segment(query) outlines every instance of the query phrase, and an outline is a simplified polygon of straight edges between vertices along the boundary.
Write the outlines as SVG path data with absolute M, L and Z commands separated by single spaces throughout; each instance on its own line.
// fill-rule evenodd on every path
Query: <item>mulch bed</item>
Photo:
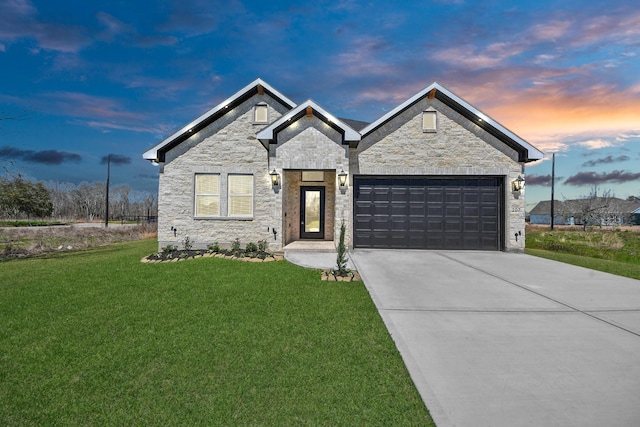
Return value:
M 360 281 L 362 280 L 360 276 L 357 271 L 353 270 L 348 270 L 346 275 L 341 275 L 335 270 L 322 270 L 321 280 L 326 281 L 338 281 L 345 282 Z
M 247 262 L 264 262 L 279 261 L 284 259 L 283 254 L 279 253 L 274 254 L 266 252 L 252 252 L 248 253 L 242 250 L 234 252 L 228 251 L 215 252 L 208 250 L 175 250 L 171 251 L 165 251 L 149 255 L 141 259 L 142 263 L 157 263 L 178 262 L 190 259 L 205 258 L 220 258 L 229 259 Z M 341 275 L 335 270 L 330 269 L 321 271 L 321 281 L 346 282 L 350 282 L 362 280 L 357 271 L 349 269 L 345 275 Z
M 175 262 L 182 261 L 189 259 L 204 258 L 209 258 L 213 257 L 220 258 L 231 259 L 248 262 L 266 262 L 284 260 L 283 254 L 273 254 L 266 252 L 252 252 L 248 253 L 242 250 L 234 252 L 228 251 L 215 252 L 207 250 L 176 250 L 174 251 L 164 251 L 159 253 L 155 253 L 142 258 L 141 262 L 150 263 Z

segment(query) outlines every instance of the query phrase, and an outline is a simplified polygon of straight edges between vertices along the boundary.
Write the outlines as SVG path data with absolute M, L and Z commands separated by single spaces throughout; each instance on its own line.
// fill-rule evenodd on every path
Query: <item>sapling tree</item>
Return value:
M 346 227 L 343 220 L 341 224 L 339 242 L 337 250 L 337 274 L 341 276 L 345 276 L 348 274 L 347 267 L 346 251 L 346 247 L 344 242 L 345 238 Z

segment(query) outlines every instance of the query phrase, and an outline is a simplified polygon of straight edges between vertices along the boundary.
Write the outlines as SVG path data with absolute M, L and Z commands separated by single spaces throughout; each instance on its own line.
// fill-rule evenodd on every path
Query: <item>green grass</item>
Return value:
M 595 229 L 590 231 L 572 230 L 551 230 L 540 228 L 527 229 L 526 238 L 526 253 L 537 256 L 636 279 L 640 279 L 640 233 L 636 231 L 609 229 Z
M 640 264 L 634 263 L 615 261 L 570 254 L 537 249 L 530 249 L 528 248 L 524 251 L 528 254 L 557 261 L 601 271 L 640 280 Z
M 41 258 L 0 263 L 0 425 L 428 425 L 433 424 L 362 282 L 321 282 L 319 272 L 298 267 L 285 262 L 249 263 L 213 258 L 205 258 L 175 263 L 143 264 L 138 260 L 156 249 L 156 241 L 148 240 Z
M 36 220 L 32 221 L 24 220 L 16 220 L 8 221 L 4 220 L 0 222 L 0 227 L 23 227 L 46 226 L 65 225 L 68 224 L 63 222 L 57 221 L 48 221 Z
M 624 231 L 607 229 L 603 230 L 596 229 L 591 231 L 567 230 L 528 229 L 526 236 L 526 247 L 532 249 L 539 249 L 607 260 L 640 264 L 640 233 L 635 231 Z

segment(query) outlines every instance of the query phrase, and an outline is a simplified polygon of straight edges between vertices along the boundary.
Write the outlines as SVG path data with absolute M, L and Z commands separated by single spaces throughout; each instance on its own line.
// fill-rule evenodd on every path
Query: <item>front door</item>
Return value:
M 301 187 L 300 229 L 300 235 L 301 239 L 324 239 L 325 203 L 325 187 L 321 186 L 314 186 L 312 187 Z

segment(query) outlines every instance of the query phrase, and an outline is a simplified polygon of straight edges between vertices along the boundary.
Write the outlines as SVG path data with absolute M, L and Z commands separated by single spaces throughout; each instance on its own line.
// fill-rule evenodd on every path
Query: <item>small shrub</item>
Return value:
M 346 276 L 348 272 L 346 267 L 347 263 L 346 254 L 346 248 L 344 243 L 346 227 L 342 221 L 340 231 L 339 244 L 337 250 L 337 269 L 336 273 L 341 276 Z
M 255 252 L 258 250 L 258 246 L 254 243 L 252 242 L 248 242 L 245 248 L 245 252 L 246 252 L 250 253 Z
M 191 250 L 194 242 L 189 236 L 185 236 L 183 240 L 182 239 L 182 243 L 184 250 Z
M 231 250 L 232 248 L 232 252 L 239 252 L 240 250 L 240 240 L 241 239 L 237 238 L 232 242 Z
M 168 245 L 162 248 L 161 249 L 163 255 L 169 255 L 178 250 L 178 249 L 176 246 L 172 245 Z
M 214 243 L 207 246 L 208 250 L 215 253 L 219 253 L 220 251 L 220 247 L 218 243 L 219 242 L 214 242 Z
M 259 252 L 266 252 L 267 250 L 267 241 L 265 240 L 259 240 L 258 243 L 258 248 Z

